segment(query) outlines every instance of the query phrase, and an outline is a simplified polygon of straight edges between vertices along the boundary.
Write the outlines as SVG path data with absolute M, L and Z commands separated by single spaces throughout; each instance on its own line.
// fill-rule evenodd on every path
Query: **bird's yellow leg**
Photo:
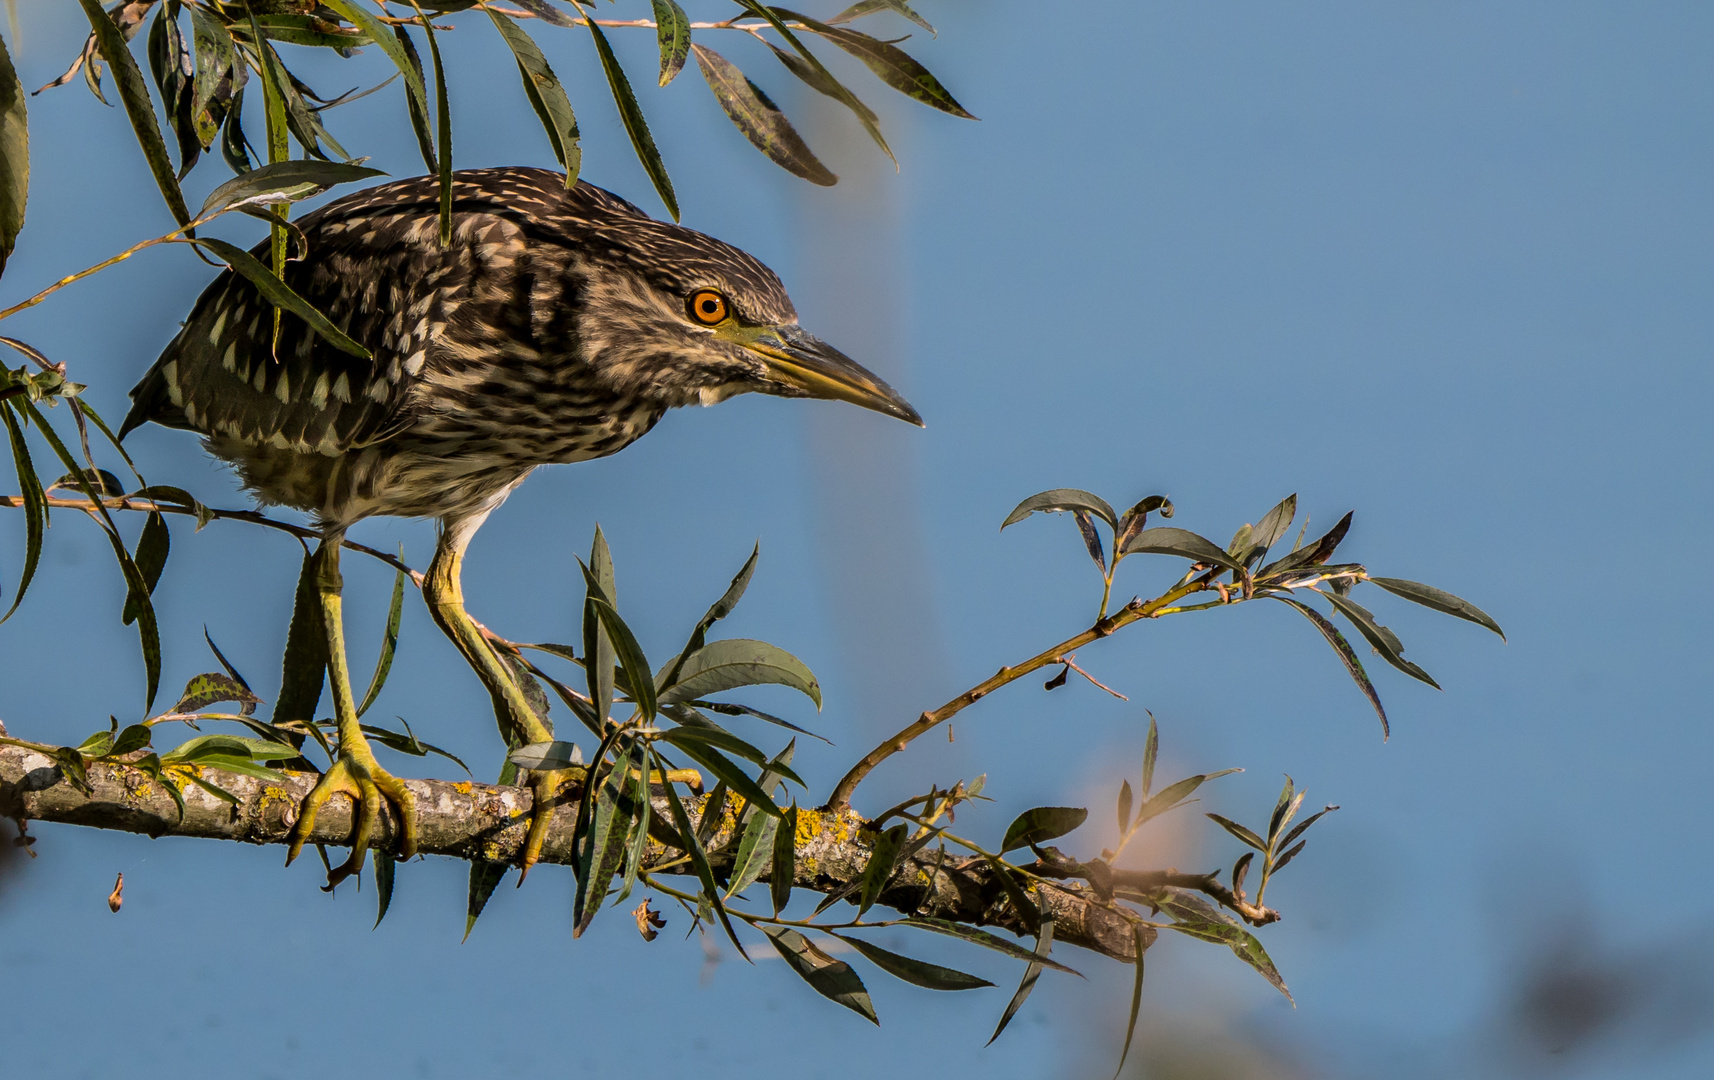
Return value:
M 445 524 L 436 553 L 426 575 L 422 590 L 432 617 L 466 659 L 491 695 L 502 734 L 522 745 L 551 741 L 552 731 L 530 705 L 521 686 L 464 607 L 461 583 L 463 553 L 482 518 L 468 518 Z M 551 819 L 555 799 L 562 785 L 582 770 L 530 771 L 529 784 L 533 792 L 531 824 L 519 862 L 524 875 L 538 861 Z
M 320 808 L 336 793 L 352 797 L 358 816 L 349 859 L 329 873 L 328 888 L 361 870 L 383 798 L 392 804 L 400 822 L 398 857 L 407 860 L 416 853 L 418 831 L 415 799 L 405 785 L 381 767 L 360 727 L 347 664 L 342 621 L 342 579 L 339 568 L 340 534 L 329 534 L 318 549 L 316 579 L 329 648 L 328 674 L 334 698 L 337 728 L 337 759 L 304 801 L 288 841 L 288 864 L 297 857 L 312 831 Z

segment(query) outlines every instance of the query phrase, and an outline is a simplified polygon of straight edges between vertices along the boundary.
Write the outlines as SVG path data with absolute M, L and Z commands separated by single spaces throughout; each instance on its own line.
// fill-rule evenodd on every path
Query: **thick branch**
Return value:
M 300 803 L 315 781 L 314 775 L 289 772 L 280 784 L 206 768 L 201 776 L 239 798 L 234 807 L 191 785 L 185 787 L 182 821 L 170 795 L 139 770 L 96 762 L 87 769 L 93 795 L 74 788 L 50 757 L 25 747 L 0 746 L 0 815 L 154 835 L 174 835 L 270 844 L 284 843 Z M 529 788 L 428 780 L 405 780 L 419 803 L 420 852 L 468 860 L 511 861 L 517 856 L 526 835 L 532 798 Z M 1023 932 L 1022 923 L 1006 898 L 1005 889 L 984 860 L 923 851 L 899 866 L 878 902 L 905 913 Z M 795 886 L 823 894 L 840 892 L 861 878 L 875 837 L 856 813 L 799 809 Z M 1055 939 L 1125 961 L 1133 959 L 1132 924 L 1089 886 L 1069 883 L 1063 887 L 1035 886 L 1033 900 L 1055 920 Z M 569 864 L 579 788 L 570 785 L 560 794 L 541 860 Z M 320 811 L 311 843 L 347 846 L 354 826 L 350 800 L 336 796 Z M 730 806 L 708 847 L 717 869 L 731 863 L 733 821 Z M 683 871 L 680 853 L 651 842 L 647 866 L 678 863 L 670 872 Z M 396 823 L 384 809 L 377 843 L 391 844 Z M 664 798 L 656 798 L 657 817 L 670 821 Z M 700 820 L 702 799 L 687 804 L 694 820 Z

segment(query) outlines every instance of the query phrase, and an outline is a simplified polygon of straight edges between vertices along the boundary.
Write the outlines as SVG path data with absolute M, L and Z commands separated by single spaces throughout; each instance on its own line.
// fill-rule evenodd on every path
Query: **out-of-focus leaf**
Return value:
M 910 926 L 973 943 L 1014 958 L 1039 964 L 1043 966 L 1081 977 L 1081 973 L 1070 967 L 1033 952 L 988 932 L 963 924 L 936 918 L 913 916 L 900 921 L 900 925 Z
M 1029 898 L 1024 888 L 1013 875 L 1014 869 L 1002 859 L 991 855 L 984 855 L 987 861 L 1025 927 L 1032 934 L 1038 933 L 1041 925 L 1041 917 L 1039 909 L 1033 900 Z
M 254 168 L 250 158 L 250 146 L 242 128 L 243 90 L 239 89 L 234 94 L 222 131 L 222 156 L 234 173 L 240 175 Z
M 707 47 L 698 44 L 692 46 L 704 79 L 725 112 L 741 133 L 768 158 L 795 175 L 822 186 L 832 186 L 838 179 L 813 153 L 779 107 L 735 65 Z
M 294 598 L 294 605 L 283 658 L 281 687 L 272 717 L 276 724 L 288 721 L 313 721 L 320 698 L 328 661 L 328 641 L 316 581 L 315 553 L 306 551 L 301 567 Z
M 1041 921 L 1035 953 L 1026 969 L 1018 988 L 1009 1002 L 988 1044 L 992 1044 L 1006 1028 L 1033 990 L 1043 968 L 1043 961 L 1050 953 L 1053 938 L 1054 920 L 1050 918 Z
M 1288 604 L 1297 610 L 1315 626 L 1339 656 L 1346 669 L 1375 710 L 1382 724 L 1384 740 L 1390 733 L 1389 723 L 1380 700 L 1355 651 L 1336 627 L 1315 609 L 1290 597 L 1278 596 L 1274 598 Z
M 686 658 L 677 682 L 660 690 L 659 701 L 663 704 L 677 703 L 739 687 L 772 683 L 788 686 L 805 694 L 820 708 L 821 696 L 819 684 L 811 671 L 799 660 L 784 650 L 765 642 L 747 639 L 726 639 L 710 643 Z
M 147 516 L 133 559 L 138 567 L 151 597 L 167 561 L 170 549 L 170 535 L 163 516 L 157 511 L 151 511 Z M 138 609 L 135 597 L 128 595 L 122 615 L 122 624 L 129 625 L 136 619 Z
M 869 910 L 879 897 L 883 888 L 894 872 L 900 851 L 908 835 L 909 825 L 898 824 L 878 833 L 868 861 L 862 874 L 859 898 L 859 918 Z
M 310 198 L 336 185 L 387 174 L 380 170 L 352 164 L 314 160 L 290 160 L 263 166 L 224 183 L 212 191 L 197 214 L 199 218 L 250 200 L 259 200 L 272 196 L 292 201 Z
M 793 887 L 795 874 L 795 849 L 798 814 L 798 808 L 795 802 L 781 815 L 773 842 L 773 856 L 769 869 L 771 902 L 776 916 L 783 910 L 789 901 Z
M 24 92 L 4 42 L 0 38 L 0 275 L 4 272 L 6 262 L 15 247 L 16 240 L 24 224 L 29 180 L 28 126 Z
M 1083 808 L 1059 807 L 1038 807 L 1026 811 L 1016 817 L 1007 830 L 1000 850 L 1001 854 L 1022 847 L 1043 843 L 1063 836 L 1081 826 L 1087 818 L 1089 812 Z
M 836 90 L 835 97 L 851 109 L 872 139 L 897 166 L 897 161 L 879 128 L 874 113 L 856 99 L 855 95 L 836 80 L 820 61 L 785 24 L 772 8 L 752 0 L 737 0 L 741 5 L 767 22 L 818 75 L 818 81 Z
M 784 17 L 800 22 L 864 63 L 882 81 L 907 96 L 941 111 L 963 118 L 977 119 L 960 105 L 940 81 L 921 64 L 895 45 L 863 33 L 830 25 L 783 9 L 776 9 Z
M 1209 774 L 1198 774 L 1170 785 L 1146 800 L 1138 812 L 1133 828 L 1139 827 L 1148 821 L 1174 808 L 1187 798 L 1205 782 L 1238 772 L 1243 770 L 1232 768 Z
M 1126 832 L 1130 822 L 1133 803 L 1133 790 L 1127 781 L 1123 780 L 1117 803 L 1117 816 L 1119 833 L 1122 837 Z
M 1497 622 L 1474 605 L 1444 590 L 1409 580 L 1383 577 L 1370 577 L 1366 579 L 1389 592 L 1416 603 L 1488 628 L 1505 640 L 1505 634 Z
M 188 681 L 180 698 L 170 711 L 174 713 L 188 713 L 195 712 L 215 703 L 229 701 L 241 704 L 257 704 L 262 701 L 246 687 L 225 674 L 205 673 L 194 677 Z
M 221 108 L 217 117 L 215 110 L 218 97 L 224 88 L 229 96 L 235 97 L 241 85 L 244 71 L 236 65 L 236 49 L 230 34 L 223 23 L 201 8 L 192 5 L 189 9 L 191 15 L 195 68 L 191 106 L 192 117 L 197 122 L 204 149 L 211 145 L 221 117 L 228 113 L 230 105 Z
M 371 706 L 379 695 L 387 679 L 396 650 L 401 622 L 405 573 L 401 568 L 396 574 L 382 646 L 370 684 L 357 710 L 358 716 L 362 716 Z
M 671 181 L 630 84 L 596 19 L 590 16 L 584 20 L 593 38 L 616 105 L 635 152 L 667 210 L 676 223 L 681 216 Z
M 1146 740 L 1142 776 L 1142 795 L 1146 801 L 1151 794 L 1153 777 L 1158 755 L 1159 736 L 1156 719 L 1149 711 L 1150 725 Z
M 878 117 L 866 104 L 853 96 L 838 83 L 825 75 L 823 70 L 812 66 L 795 53 L 780 49 L 769 42 L 769 47 L 781 64 L 806 85 L 824 95 L 860 111 L 859 116 L 872 123 L 878 122 Z
M 1402 644 L 1394 633 L 1386 627 L 1379 624 L 1367 609 L 1333 590 L 1325 594 L 1334 607 L 1350 621 L 1375 650 L 1390 664 L 1399 670 L 1439 690 L 1437 682 L 1422 668 L 1402 656 Z
M 680 73 L 691 49 L 691 26 L 687 15 L 675 0 L 652 0 L 656 24 L 660 55 L 659 85 L 664 88 Z
M 1252 830 L 1224 816 L 1210 812 L 1205 815 L 1220 825 L 1228 832 L 1245 844 L 1261 852 L 1267 852 L 1268 844 Z
M 548 136 L 556 157 L 565 169 L 568 189 L 577 183 L 581 160 L 577 121 L 564 89 L 537 45 L 516 22 L 490 7 L 485 9 L 511 51 L 517 63 L 526 94 Z
M 1145 959 L 1146 946 L 1143 927 L 1133 926 L 1135 946 L 1133 989 L 1125 1038 L 1120 1059 L 1115 1074 L 1114 1080 L 1123 1074 L 1123 1067 L 1133 1040 L 1136 1022 L 1140 1009 L 1140 1002 L 1144 981 Z
M 1033 513 L 1083 510 L 1099 517 L 1111 527 L 1117 528 L 1117 517 L 1109 503 L 1092 493 L 1077 489 L 1063 488 L 1045 491 L 1032 496 L 1020 502 L 1002 523 L 1001 529 L 1021 521 Z
M 1253 968 L 1291 1001 L 1291 995 L 1273 962 L 1254 935 L 1235 920 L 1194 894 L 1182 889 L 1168 887 L 1158 906 L 1175 919 L 1170 928 L 1198 939 L 1225 944 L 1242 960 Z
M 1311 826 L 1319 819 L 1327 814 L 1340 809 L 1338 805 L 1328 805 L 1321 810 L 1309 816 L 1295 826 L 1281 841 L 1280 847 L 1288 847 Z
M 223 260 L 236 272 L 250 281 L 270 304 L 277 308 L 294 314 L 332 346 L 361 359 L 371 359 L 369 350 L 349 337 L 275 275 L 271 269 L 244 250 L 224 241 L 205 237 L 193 241 L 196 245 L 207 248 Z
M 0 623 L 8 620 L 17 609 L 33 580 L 43 546 L 47 515 L 46 497 L 30 456 L 27 443 L 14 413 L 4 402 L 0 402 L 0 420 L 6 425 L 18 481 L 24 502 L 26 535 L 25 560 L 13 601 Z
M 1172 527 L 1156 527 L 1140 531 L 1122 548 L 1126 554 L 1143 553 L 1159 553 L 1189 558 L 1195 561 L 1242 571 L 1242 567 L 1234 558 L 1216 544 L 1191 531 Z
M 954 991 L 994 986 L 991 982 L 957 970 L 919 960 L 889 951 L 860 938 L 843 934 L 832 935 L 846 942 L 882 970 L 904 981 L 933 990 Z
M 535 743 L 514 749 L 508 754 L 507 761 L 523 769 L 535 771 L 552 771 L 566 769 L 584 764 L 581 749 L 574 743 L 556 740 L 548 742 Z
M 170 161 L 145 81 L 126 45 L 125 36 L 97 0 L 79 0 L 91 25 L 100 54 L 111 66 L 121 99 L 147 163 L 172 215 L 181 226 L 192 220 Z
M 860 978 L 849 965 L 828 955 L 797 931 L 786 927 L 762 926 L 763 930 L 779 953 L 793 970 L 821 995 L 856 1012 L 875 1023 L 879 1023 L 870 998 Z
M 826 21 L 836 25 L 847 23 L 871 14 L 884 11 L 894 11 L 937 37 L 937 31 L 924 18 L 909 7 L 905 0 L 860 0 Z

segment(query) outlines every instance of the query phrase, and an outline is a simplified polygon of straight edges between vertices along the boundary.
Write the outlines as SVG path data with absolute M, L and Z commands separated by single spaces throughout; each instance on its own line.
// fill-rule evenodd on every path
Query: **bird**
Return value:
M 536 467 L 611 456 L 645 435 L 672 407 L 715 404 L 744 392 L 845 401 L 920 426 L 919 413 L 885 381 L 803 329 L 780 278 L 758 259 L 709 235 L 656 219 L 604 188 L 544 168 L 502 167 L 452 172 L 450 244 L 441 244 L 440 181 L 431 175 L 385 183 L 331 202 L 296 223 L 305 250 L 283 270 L 283 282 L 371 355 L 366 360 L 336 347 L 301 317 L 276 309 L 251 281 L 228 267 L 206 287 L 179 331 L 136 387 L 119 438 L 148 422 L 199 433 L 208 452 L 231 465 L 258 502 L 307 511 L 321 537 L 311 561 L 326 634 L 337 734 L 335 760 L 302 804 L 288 841 L 287 864 L 298 855 L 325 800 L 343 792 L 358 805 L 350 858 L 330 873 L 329 886 L 360 870 L 384 801 L 398 817 L 397 857 L 413 856 L 419 835 L 414 797 L 380 765 L 358 724 L 344 649 L 339 551 L 347 529 L 374 515 L 436 520 L 438 544 L 421 586 L 430 613 L 489 690 L 503 734 L 522 745 L 549 741 L 552 730 L 464 606 L 460 572 L 465 553 L 481 524 Z M 538 857 L 562 773 L 532 773 L 535 810 L 520 862 L 525 872 Z

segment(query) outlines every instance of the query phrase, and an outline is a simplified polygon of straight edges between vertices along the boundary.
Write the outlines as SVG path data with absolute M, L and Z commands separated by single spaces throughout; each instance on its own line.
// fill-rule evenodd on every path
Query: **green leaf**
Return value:
M 758 782 L 764 787 L 783 778 L 803 786 L 807 786 L 799 775 L 789 767 L 789 761 L 773 758 L 750 743 L 718 726 L 694 711 L 681 706 L 673 706 L 670 715 L 682 725 L 672 730 L 683 740 L 711 745 L 728 751 L 767 769 L 764 776 L 771 775 L 771 779 Z
M 771 714 L 746 706 L 733 703 L 704 701 L 699 699 L 695 699 L 684 704 L 724 715 L 733 716 L 747 715 L 816 739 L 832 746 L 832 741 L 816 733 Z
M 211 251 L 254 285 L 267 301 L 276 308 L 296 315 L 332 346 L 361 359 L 372 359 L 369 350 L 349 337 L 294 291 L 269 268 L 246 251 L 224 241 L 213 238 L 200 238 L 190 242 Z
M 734 861 L 726 894 L 727 898 L 740 894 L 759 878 L 768 865 L 768 860 L 780 822 L 779 817 L 759 812 L 752 816 L 744 830 Z
M 1148 821 L 1174 808 L 1187 798 L 1205 782 L 1241 771 L 1234 768 L 1210 774 L 1198 774 L 1170 785 L 1146 800 L 1138 812 L 1133 828 L 1137 828 Z
M 591 17 L 583 19 L 593 38 L 616 105 L 637 157 L 674 221 L 679 221 L 680 212 L 671 182 L 631 86 L 596 19 Z
M 55 752 L 55 760 L 60 771 L 66 780 L 75 788 L 84 794 L 91 796 L 95 793 L 88 779 L 86 767 L 83 757 L 76 748 L 62 747 Z
M 639 715 L 645 723 L 652 720 L 658 710 L 653 679 L 653 672 L 634 635 L 614 608 L 604 600 L 597 598 L 590 601 L 613 643 L 620 664 L 627 678 Z
M 1169 925 L 1172 929 L 1199 939 L 1228 945 L 1241 960 L 1253 968 L 1291 1001 L 1291 995 L 1273 962 L 1254 935 L 1235 920 L 1194 894 L 1182 889 L 1168 887 L 1158 902 L 1159 908 L 1177 920 Z
M 1444 590 L 1409 580 L 1383 577 L 1370 577 L 1366 579 L 1387 591 L 1413 602 L 1485 627 L 1505 639 L 1505 634 L 1497 622 L 1474 605 Z
M 909 7 L 905 0 L 861 0 L 826 21 L 832 24 L 843 24 L 874 13 L 891 10 L 936 36 L 937 32 L 925 19 Z
M 878 1025 L 878 1019 L 869 996 L 860 978 L 849 965 L 828 955 L 797 931 L 786 927 L 762 926 L 763 930 L 787 964 L 821 995 L 858 1013 Z
M 368 737 L 395 751 L 421 757 L 432 753 L 456 764 L 468 774 L 470 770 L 460 758 L 444 749 L 416 738 L 408 725 L 399 717 L 406 730 L 402 733 L 371 725 L 360 725 L 361 731 Z
M 622 887 L 614 904 L 621 903 L 630 895 L 645 861 L 653 812 L 649 776 L 655 765 L 653 752 L 647 742 L 639 746 L 638 774 L 634 781 L 632 801 L 637 808 L 628 850 L 626 854 Z
M 629 834 L 630 817 L 619 810 L 619 802 L 628 774 L 634 748 L 626 746 L 615 758 L 611 771 L 592 787 L 595 793 L 594 800 L 585 800 L 590 812 L 574 846 L 578 856 L 575 867 L 578 884 L 574 901 L 573 938 L 579 937 L 589 926 L 603 901 Z
M 1262 557 L 1288 532 L 1296 513 L 1297 497 L 1295 493 L 1285 498 L 1268 512 L 1255 526 L 1253 532 L 1253 546 L 1248 560 Z
M 380 170 L 352 164 L 314 160 L 289 160 L 262 166 L 222 184 L 211 192 L 198 213 L 199 218 L 242 204 L 276 198 L 295 202 L 315 196 L 336 185 L 387 174 Z
M 838 179 L 813 153 L 779 107 L 737 67 L 714 51 L 699 44 L 692 47 L 706 83 L 735 127 L 761 152 L 778 165 L 797 176 L 821 186 L 832 186 Z
M 1120 1059 L 1115 1074 L 1114 1080 L 1123 1074 L 1123 1067 L 1133 1040 L 1136 1022 L 1140 1009 L 1140 1002 L 1144 980 L 1144 960 L 1146 948 L 1144 927 L 1132 926 L 1135 946 L 1133 989 L 1125 1038 Z
M 526 94 L 548 136 L 555 155 L 565 169 L 568 190 L 577 183 L 581 160 L 577 121 L 566 93 L 538 46 L 517 23 L 490 7 L 485 9 L 515 58 Z
M 1052 918 L 1042 920 L 1037 940 L 1036 951 L 1027 967 L 1017 990 L 1008 1004 L 993 1034 L 988 1041 L 989 1046 L 1002 1033 L 1033 990 L 1043 968 L 1043 961 L 1050 952 L 1053 938 L 1054 922 Z
M 1133 803 L 1133 792 L 1128 780 L 1122 782 L 1117 804 L 1117 816 L 1119 833 L 1122 837 L 1126 832 L 1130 822 Z
M 4 42 L 0 38 L 0 274 L 2 274 L 24 224 L 29 180 L 29 144 L 25 94 Z
M 759 557 L 759 541 L 748 558 L 722 595 L 707 611 L 697 624 L 663 682 L 658 685 L 670 685 L 677 681 L 684 662 L 691 654 L 705 645 L 705 635 L 714 623 L 729 616 L 746 591 Z
M 1313 624 L 1333 648 L 1353 680 L 1371 704 L 1381 721 L 1384 739 L 1390 735 L 1389 724 L 1381 702 L 1355 651 L 1336 627 L 1315 609 L 1290 597 L 1276 596 L 1274 598 L 1293 607 Z
M 861 877 L 859 908 L 859 918 L 872 907 L 895 870 L 899 855 L 909 833 L 909 826 L 899 823 L 877 834 L 871 853 Z
M 963 118 L 977 119 L 958 103 L 940 81 L 922 65 L 895 45 L 860 32 L 833 26 L 783 9 L 776 9 L 781 16 L 800 22 L 864 63 L 882 81 L 907 96 L 941 111 Z
M 371 681 L 363 699 L 357 710 L 357 714 L 360 718 L 373 704 L 386 682 L 396 650 L 401 625 L 405 572 L 401 569 L 396 572 L 388 617 L 384 633 L 383 643 Z
M 384 23 L 353 0 L 320 0 L 363 31 L 388 57 L 403 76 L 408 94 L 424 115 L 428 114 L 427 95 L 421 73 L 413 67 L 403 48 Z
M 1280 847 L 1288 847 L 1312 825 L 1319 819 L 1327 814 L 1340 809 L 1338 805 L 1328 805 L 1321 810 L 1311 815 L 1295 826 L 1284 838 L 1281 842 Z M 1283 865 L 1283 861 L 1276 865 L 1276 870 Z
M 182 226 L 192 221 L 155 116 L 154 108 L 142 75 L 127 47 L 124 34 L 96 0 L 79 0 L 91 25 L 98 49 L 112 69 L 122 102 L 146 161 L 174 219 Z
M 1152 788 L 1152 782 L 1158 755 L 1159 736 L 1156 719 L 1149 711 L 1150 723 L 1149 732 L 1146 740 L 1142 776 L 1142 793 L 1145 800 L 1149 798 Z
M 790 899 L 795 879 L 795 849 L 798 814 L 798 808 L 795 802 L 782 814 L 773 841 L 773 856 L 769 869 L 771 902 L 776 916 L 785 908 Z
M 1069 833 L 1082 825 L 1089 815 L 1087 809 L 1066 807 L 1038 807 L 1026 811 L 1016 817 L 1006 831 L 1000 854 L 1022 847 L 1044 843 Z
M 253 167 L 250 157 L 250 147 L 242 128 L 243 92 L 241 88 L 234 93 L 223 128 L 222 139 L 222 156 L 235 174 L 241 175 Z
M 723 782 L 735 793 L 766 814 L 778 817 L 782 812 L 760 786 L 734 763 L 702 740 L 694 737 L 695 728 L 675 727 L 662 733 L 662 737 Z
M 1402 657 L 1403 647 L 1396 635 L 1386 627 L 1378 624 L 1372 614 L 1366 608 L 1332 590 L 1324 594 L 1334 607 L 1350 621 L 1375 650 L 1390 664 L 1399 670 L 1439 690 L 1437 682 L 1421 667 Z
M 686 658 L 675 683 L 661 688 L 658 700 L 663 704 L 676 703 L 743 686 L 766 684 L 784 685 L 803 692 L 820 708 L 822 702 L 819 684 L 812 672 L 799 660 L 784 650 L 765 642 L 747 639 L 726 639 L 709 643 Z
M 150 745 L 152 732 L 148 726 L 141 724 L 132 724 L 121 730 L 115 738 L 112 746 L 108 752 L 108 756 L 121 757 L 142 749 Z
M 766 43 L 779 61 L 804 84 L 830 98 L 845 104 L 849 91 L 794 53 L 782 50 L 771 43 Z M 878 122 L 878 116 L 862 102 L 852 96 L 850 102 L 853 108 L 860 110 L 859 115 L 871 122 Z
M 0 416 L 7 428 L 18 481 L 24 503 L 26 536 L 25 558 L 14 600 L 0 622 L 8 620 L 17 609 L 29 587 L 39 564 L 48 516 L 46 496 L 34 467 L 23 432 L 11 408 L 0 400 Z
M 282 664 L 281 687 L 273 714 L 275 724 L 291 721 L 313 721 L 321 695 L 328 659 L 328 641 L 316 582 L 314 553 L 306 550 L 301 566 Z
M 235 96 L 237 90 L 235 66 L 236 49 L 230 33 L 221 21 L 199 7 L 191 6 L 189 10 L 191 15 L 195 66 L 191 104 L 191 115 L 197 124 L 204 148 L 211 147 L 220 118 L 230 114 L 231 102 L 218 113 L 214 111 L 225 81 L 227 96 Z
M 1218 814 L 1210 812 L 1205 815 L 1214 821 L 1243 843 L 1265 853 L 1268 849 L 1267 843 L 1252 830 L 1230 819 Z
M 717 915 L 729 939 L 742 957 L 749 961 L 748 955 L 736 934 L 720 895 L 719 885 L 713 873 L 702 845 L 698 840 L 674 785 L 663 782 L 662 787 L 667 799 L 675 827 L 702 887 L 702 893 Z
M 1266 565 L 1257 574 L 1257 578 L 1265 578 L 1303 567 L 1320 565 L 1327 562 L 1347 534 L 1355 512 L 1348 512 L 1338 523 L 1312 545 L 1299 548 L 1271 564 Z
M 589 567 L 585 570 L 586 594 L 583 617 L 583 642 L 589 694 L 598 724 L 604 724 L 611 712 L 613 693 L 613 673 L 616 655 L 611 637 L 605 628 L 595 605 L 599 600 L 613 605 L 614 575 L 610 553 L 603 534 L 597 525 L 592 547 Z
M 1024 960 L 1080 977 L 1081 973 L 1070 967 L 1021 947 L 994 934 L 959 923 L 931 917 L 913 916 L 900 921 L 900 925 L 907 925 L 973 943 L 1016 959 Z
M 1128 541 L 1122 549 L 1125 554 L 1154 553 L 1174 555 L 1239 571 L 1243 569 L 1239 562 L 1214 543 L 1191 531 L 1172 527 L 1158 527 L 1143 530 Z
M 557 771 L 585 764 L 581 750 L 575 743 L 556 740 L 547 742 L 535 743 L 513 749 L 508 755 L 506 760 L 519 768 L 534 771 Z
M 285 134 L 278 126 L 282 122 L 306 153 L 325 159 L 327 154 L 320 145 L 325 141 L 329 149 L 342 158 L 350 157 L 319 121 L 319 116 L 309 105 L 272 45 L 262 41 L 257 44 L 254 51 L 261 65 L 266 105 L 272 114 L 270 126 L 270 162 L 282 162 L 287 156 Z M 253 15 L 251 20 L 253 29 L 256 21 Z
M 395 881 L 395 858 L 391 852 L 383 847 L 375 847 L 374 852 L 375 877 L 377 896 L 377 917 L 373 929 L 378 927 L 385 916 L 390 905 Z
M 1092 493 L 1078 489 L 1062 488 L 1048 490 L 1029 497 L 1018 504 L 1002 523 L 1001 530 L 1021 521 L 1033 513 L 1083 510 L 1099 517 L 1111 527 L 1117 528 L 1117 517 L 1109 503 Z
M 99 731 L 86 738 L 76 749 L 80 754 L 90 758 L 98 758 L 106 756 L 111 753 L 115 743 L 115 733 L 112 729 Z
M 834 78 L 821 62 L 784 23 L 774 10 L 753 0 L 738 0 L 739 4 L 766 21 L 817 74 L 819 82 L 834 90 L 836 98 L 852 110 L 872 139 L 897 167 L 897 161 L 880 130 L 874 113 L 865 106 L 846 88 Z
M 170 711 L 174 713 L 192 713 L 215 703 L 229 701 L 244 704 L 256 704 L 262 701 L 244 685 L 224 674 L 206 673 L 194 677 L 188 681 L 180 698 Z
M 984 857 L 987 861 L 1025 927 L 1032 934 L 1038 933 L 1041 925 L 1041 916 L 1037 905 L 1029 898 L 1024 889 L 1013 876 L 1014 869 L 1001 858 L 984 853 Z
M 467 941 L 469 936 L 492 894 L 510 869 L 509 864 L 472 860 L 470 865 L 467 894 L 467 919 L 463 940 Z
M 660 55 L 659 86 L 665 87 L 680 73 L 691 49 L 691 26 L 687 15 L 675 0 L 652 0 L 656 24 Z
M 419 152 L 428 170 L 433 173 L 437 168 L 437 159 L 430 119 L 427 114 L 419 109 L 415 99 L 407 95 L 408 114 L 417 140 Z M 409 61 L 421 79 L 423 70 L 419 54 L 405 24 L 394 24 L 393 31 Z
M 889 951 L 860 938 L 843 934 L 832 934 L 844 941 L 882 970 L 904 981 L 933 990 L 954 991 L 994 986 L 991 982 L 960 971 L 908 957 Z
M 157 511 L 151 511 L 147 516 L 133 559 L 136 563 L 151 597 L 167 561 L 170 549 L 170 535 L 163 516 Z M 136 598 L 129 595 L 122 613 L 122 623 L 129 626 L 135 619 L 138 612 Z

